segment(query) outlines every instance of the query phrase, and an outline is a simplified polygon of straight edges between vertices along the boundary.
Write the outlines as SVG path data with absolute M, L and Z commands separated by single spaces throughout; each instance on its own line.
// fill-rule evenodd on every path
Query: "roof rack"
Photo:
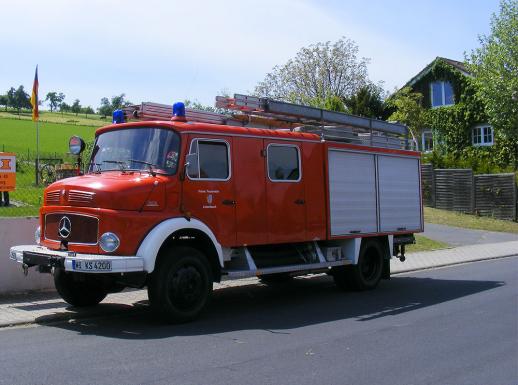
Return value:
M 127 120 L 135 119 L 147 121 L 152 120 L 170 120 L 172 116 L 172 106 L 170 105 L 148 102 L 144 102 L 139 105 L 131 105 L 123 108 Z M 231 118 L 219 113 L 206 111 L 203 111 L 186 108 L 186 119 L 189 121 L 194 121 L 203 123 L 218 124 L 227 124 L 228 120 Z
M 314 133 L 320 135 L 324 140 L 341 141 L 371 146 L 409 149 L 415 145 L 409 142 L 409 130 L 405 125 L 398 123 L 392 123 L 380 120 L 352 115 L 323 109 L 252 96 L 235 94 L 233 98 L 216 96 L 216 107 L 220 108 L 240 111 L 241 113 L 289 123 L 297 131 Z
M 403 149 L 416 148 L 415 143 L 409 140 L 409 131 L 405 125 L 369 118 L 312 107 L 278 101 L 267 98 L 235 94 L 233 98 L 220 96 L 216 97 L 216 108 L 221 109 L 228 113 L 223 113 L 186 109 L 186 120 L 204 123 L 272 129 L 288 129 L 294 131 L 318 134 L 324 140 L 345 142 L 370 146 Z M 124 108 L 127 119 L 152 120 L 170 120 L 171 116 L 172 106 L 147 102 L 140 105 L 134 105 Z

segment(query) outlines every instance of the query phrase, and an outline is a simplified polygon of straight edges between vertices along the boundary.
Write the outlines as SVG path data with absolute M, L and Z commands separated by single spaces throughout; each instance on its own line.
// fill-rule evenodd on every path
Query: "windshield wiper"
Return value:
M 110 160 L 103 160 L 103 163 L 117 164 L 119 167 L 120 171 L 124 173 L 126 169 L 126 163 L 122 161 Z
M 93 173 L 101 173 L 101 165 L 100 163 L 90 162 L 88 165 L 89 169 L 91 168 Z
M 147 165 L 149 169 L 149 171 L 152 176 L 156 176 L 156 173 L 154 168 L 157 167 L 156 165 L 151 163 L 139 160 L 132 159 L 128 159 L 128 162 L 130 162 Z

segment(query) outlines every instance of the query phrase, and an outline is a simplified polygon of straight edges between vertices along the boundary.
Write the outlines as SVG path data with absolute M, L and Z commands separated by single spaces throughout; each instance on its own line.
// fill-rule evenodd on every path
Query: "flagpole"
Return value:
M 39 178 L 39 125 L 38 94 L 39 81 L 38 80 L 38 66 L 36 66 L 35 74 L 32 92 L 31 98 L 32 112 L 32 119 L 36 124 L 36 150 L 35 173 L 35 181 L 37 187 L 40 181 Z
M 39 180 L 39 118 L 36 122 L 36 162 L 35 166 L 36 180 L 36 185 L 38 186 L 40 181 Z

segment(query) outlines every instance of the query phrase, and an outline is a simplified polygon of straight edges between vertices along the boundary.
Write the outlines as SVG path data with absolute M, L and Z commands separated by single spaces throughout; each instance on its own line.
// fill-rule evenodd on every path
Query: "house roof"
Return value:
M 450 65 L 459 71 L 466 76 L 471 76 L 470 72 L 466 65 L 462 62 L 438 56 L 422 70 L 405 84 L 403 88 L 408 86 L 412 86 L 431 71 L 433 64 L 440 60 Z

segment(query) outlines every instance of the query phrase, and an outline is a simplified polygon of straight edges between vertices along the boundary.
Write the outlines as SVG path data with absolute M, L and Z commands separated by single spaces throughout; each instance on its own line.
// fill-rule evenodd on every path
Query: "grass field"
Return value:
M 17 153 L 17 185 L 16 190 L 10 193 L 10 200 L 12 204 L 10 207 L 0 207 L 0 217 L 23 216 L 37 216 L 42 202 L 43 186 L 35 186 L 35 171 L 34 160 L 36 156 L 36 131 L 35 124 L 31 119 L 30 113 L 24 113 L 19 117 L 12 113 L 0 112 L 0 151 Z M 84 115 L 77 117 L 73 114 L 66 114 L 42 112 L 39 125 L 40 143 L 40 158 L 59 158 L 69 162 L 76 162 L 72 157 L 68 156 L 68 141 L 71 136 L 78 135 L 88 142 L 94 138 L 95 128 L 111 122 L 101 121 L 97 115 L 89 116 L 87 120 Z
M 484 217 L 478 217 L 474 215 L 471 215 L 425 207 L 424 212 L 425 222 L 448 225 L 458 227 L 491 231 L 514 233 L 518 233 L 518 223 L 516 222 L 500 220 Z
M 89 126 L 44 122 L 39 122 L 40 148 L 40 152 L 48 154 L 64 154 L 68 152 L 68 141 L 71 136 L 75 135 L 79 135 L 86 141 L 90 141 L 94 138 L 95 127 Z M 27 155 L 28 151 L 35 154 L 36 148 L 36 130 L 35 123 L 30 120 L 23 120 L 0 118 L 0 151 L 10 152 L 14 152 L 20 155 Z
M 446 243 L 442 242 L 433 240 L 428 238 L 421 235 L 415 234 L 416 243 L 412 245 L 408 245 L 406 248 L 406 252 L 409 253 L 424 251 L 429 251 L 447 248 L 450 246 Z
M 101 116 L 95 114 L 91 114 L 86 116 L 84 114 L 64 113 L 56 112 L 40 111 L 40 115 L 39 118 L 41 123 L 42 122 L 61 123 L 71 125 L 79 125 L 99 127 L 100 126 L 105 125 L 111 122 L 111 117 L 104 118 L 103 120 Z M 6 118 L 20 120 L 32 120 L 32 113 L 29 111 L 22 111 L 19 116 L 18 113 L 13 111 L 4 111 L 0 111 L 0 118 Z

